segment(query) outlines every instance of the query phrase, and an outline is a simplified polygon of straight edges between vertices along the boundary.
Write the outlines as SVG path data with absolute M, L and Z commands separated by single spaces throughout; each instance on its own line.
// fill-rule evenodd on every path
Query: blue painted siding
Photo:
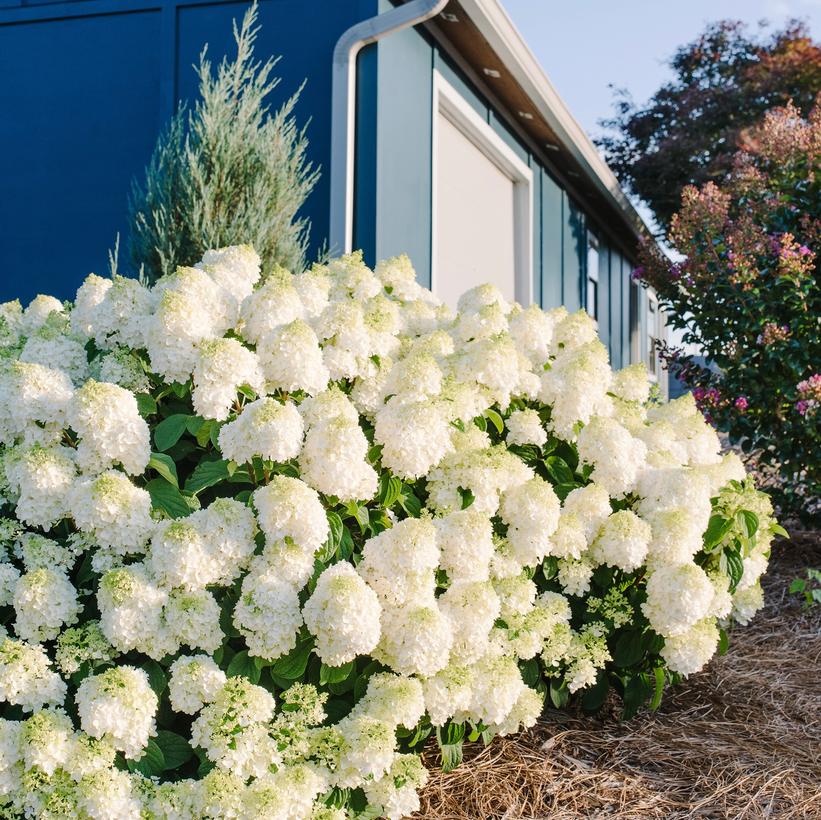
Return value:
M 546 308 L 559 307 L 562 303 L 562 245 L 563 231 L 562 227 L 563 215 L 564 193 L 560 186 L 543 170 L 541 175 L 542 183 L 542 211 L 541 234 L 542 238 L 541 305 Z
M 118 232 L 126 239 L 127 196 L 132 179 L 141 177 L 159 132 L 180 99 L 191 99 L 196 93 L 196 77 L 192 67 L 206 41 L 212 61 L 217 63 L 232 46 L 231 21 L 242 16 L 249 3 L 224 0 L 79 0 L 72 2 L 0 2 L 0 112 L 0 173 L 0 300 L 18 297 L 25 302 L 41 291 L 69 298 L 90 270 L 105 274 L 107 251 Z M 301 124 L 308 123 L 309 157 L 324 172 L 304 211 L 312 223 L 312 254 L 326 241 L 328 224 L 331 88 L 331 54 L 337 38 L 348 26 L 377 12 L 377 0 L 261 0 L 258 56 L 283 55 L 275 71 L 282 81 L 270 100 L 274 108 L 307 81 L 295 115 Z
M 0 136 L 0 299 L 20 298 L 25 302 L 41 291 L 68 298 L 89 270 L 104 272 L 107 248 L 113 246 L 117 232 L 124 232 L 126 196 L 133 173 L 146 162 L 162 120 L 160 102 L 161 15 L 155 11 L 134 11 L 109 16 L 77 17 L 55 23 L 35 21 L 0 26 Z
M 583 305 L 582 290 L 586 266 L 586 239 L 585 214 L 577 204 L 565 193 L 563 202 L 562 239 L 563 245 L 562 260 L 562 304 L 571 312 L 579 309 Z
M 610 248 L 601 238 L 599 245 L 598 290 L 598 323 L 599 337 L 607 347 L 612 361 L 611 313 L 609 285 L 610 281 Z

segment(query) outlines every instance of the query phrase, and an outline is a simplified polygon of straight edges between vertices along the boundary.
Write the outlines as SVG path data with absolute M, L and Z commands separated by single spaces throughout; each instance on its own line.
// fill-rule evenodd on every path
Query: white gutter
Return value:
M 330 206 L 329 249 L 332 254 L 348 253 L 352 250 L 353 234 L 353 199 L 356 99 L 356 58 L 361 49 L 389 34 L 423 22 L 440 13 L 449 0 L 412 0 L 391 10 L 356 24 L 344 32 L 337 42 L 333 52 L 331 157 L 330 172 Z
M 612 205 L 622 212 L 637 234 L 651 233 L 638 213 L 625 195 L 617 179 L 577 120 L 573 116 L 553 86 L 536 58 L 498 0 L 460 0 L 460 4 L 500 59 L 504 70 L 508 72 L 526 92 L 538 113 L 547 123 L 564 146 L 585 171 L 590 180 Z

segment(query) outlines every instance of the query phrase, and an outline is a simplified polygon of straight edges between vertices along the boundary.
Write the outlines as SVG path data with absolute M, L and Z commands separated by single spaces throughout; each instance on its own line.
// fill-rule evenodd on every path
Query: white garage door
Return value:
M 530 267 L 531 206 L 530 171 L 490 127 L 445 80 L 438 77 L 435 114 L 433 240 L 433 291 L 444 301 L 454 308 L 460 295 L 469 288 L 485 283 L 494 284 L 508 300 L 530 301 Z

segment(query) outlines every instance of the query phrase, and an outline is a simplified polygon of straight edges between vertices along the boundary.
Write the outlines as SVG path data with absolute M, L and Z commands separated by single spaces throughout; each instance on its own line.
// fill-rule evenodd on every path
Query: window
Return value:
M 593 233 L 588 232 L 587 268 L 586 291 L 586 300 L 585 307 L 587 312 L 592 318 L 598 322 L 599 316 L 599 243 L 597 238 Z
M 449 305 L 455 306 L 460 295 L 469 288 L 488 282 L 499 288 L 506 298 L 528 304 L 532 298 L 532 171 L 453 87 L 436 72 L 434 78 L 432 250 L 432 291 Z

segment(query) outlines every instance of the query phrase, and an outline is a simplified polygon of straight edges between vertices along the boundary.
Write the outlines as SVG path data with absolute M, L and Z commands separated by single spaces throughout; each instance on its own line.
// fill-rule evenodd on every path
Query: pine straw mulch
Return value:
M 713 660 L 708 668 L 667 693 L 658 713 L 643 712 L 628 722 L 620 722 L 615 702 L 597 717 L 550 711 L 532 731 L 493 741 L 487 748 L 475 743 L 466 747 L 464 764 L 447 775 L 434 768 L 422 796 L 422 809 L 415 817 L 441 820 L 542 819 L 675 820 L 679 818 L 821 820 L 821 607 L 809 613 L 786 591 L 790 581 L 807 566 L 821 566 L 821 538 L 818 533 L 793 533 L 792 541 L 777 545 L 765 585 L 768 605 L 749 626 L 733 631 L 727 655 Z M 438 763 L 435 743 L 425 750 L 430 765 Z

